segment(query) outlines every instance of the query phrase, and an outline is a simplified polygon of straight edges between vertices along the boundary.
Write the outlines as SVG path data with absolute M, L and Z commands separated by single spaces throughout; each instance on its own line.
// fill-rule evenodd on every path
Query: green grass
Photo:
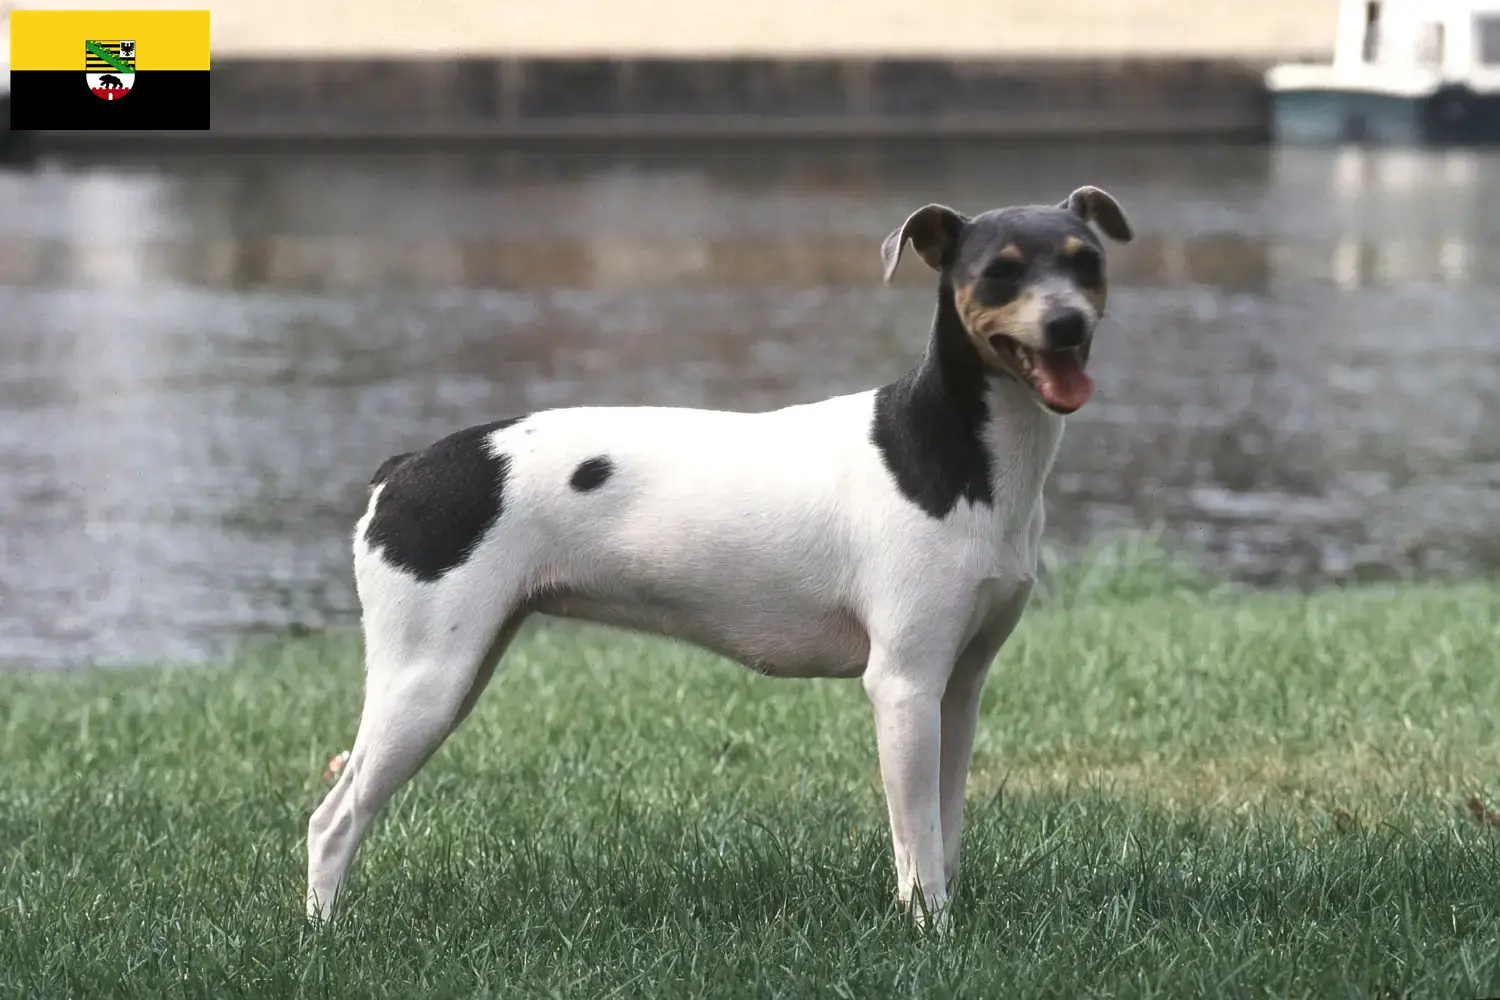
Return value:
M 999 659 L 986 690 L 952 936 L 925 938 L 897 911 L 868 710 L 857 682 L 768 681 L 685 647 L 582 627 L 541 628 L 520 640 L 474 717 L 382 817 L 355 865 L 347 920 L 318 931 L 301 922 L 305 819 L 322 794 L 321 767 L 353 737 L 362 678 L 356 642 L 330 636 L 262 649 L 235 667 L 0 677 L 0 997 L 173 996 L 941 997 L 1144 996 L 1474 997 L 1500 994 L 1500 832 L 1468 814 L 1466 800 L 1500 801 L 1500 585 L 1416 586 L 1292 596 L 1208 589 L 1154 555 L 1125 554 L 1063 573 Z

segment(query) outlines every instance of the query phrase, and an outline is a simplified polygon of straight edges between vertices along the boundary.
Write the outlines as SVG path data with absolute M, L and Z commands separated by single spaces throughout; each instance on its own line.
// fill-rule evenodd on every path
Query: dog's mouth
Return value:
M 1049 409 L 1061 415 L 1071 414 L 1088 402 L 1094 391 L 1094 381 L 1085 370 L 1087 355 L 1083 347 L 1051 351 L 1041 351 L 1026 347 L 1010 337 L 997 335 L 990 339 L 991 345 L 999 355 L 1013 362 L 1015 373 L 1030 385 Z

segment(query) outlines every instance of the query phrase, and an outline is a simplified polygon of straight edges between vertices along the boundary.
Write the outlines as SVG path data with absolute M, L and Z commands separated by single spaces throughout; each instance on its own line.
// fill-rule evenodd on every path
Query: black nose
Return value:
M 1072 308 L 1057 308 L 1046 312 L 1043 323 L 1049 350 L 1065 350 L 1083 346 L 1086 336 L 1086 322 L 1082 312 Z

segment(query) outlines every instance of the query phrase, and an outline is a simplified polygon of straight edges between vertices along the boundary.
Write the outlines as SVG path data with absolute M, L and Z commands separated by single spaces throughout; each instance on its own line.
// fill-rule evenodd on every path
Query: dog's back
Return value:
M 859 551 L 879 552 L 866 536 L 886 529 L 903 511 L 875 509 L 890 493 L 874 447 L 852 453 L 846 443 L 871 416 L 871 393 L 759 414 L 667 408 L 580 408 L 541 412 L 518 420 L 463 432 L 420 452 L 399 456 L 383 464 L 354 545 L 362 595 L 386 592 L 389 575 L 415 575 L 443 588 L 516 589 L 513 599 L 538 612 L 680 636 L 735 658 L 764 673 L 851 673 L 861 668 L 869 648 L 849 606 L 860 599 Z

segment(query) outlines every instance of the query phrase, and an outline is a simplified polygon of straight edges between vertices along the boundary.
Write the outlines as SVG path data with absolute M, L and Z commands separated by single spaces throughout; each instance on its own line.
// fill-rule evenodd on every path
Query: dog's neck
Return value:
M 1041 490 L 1058 451 L 1064 420 L 1043 407 L 1029 388 L 1017 379 L 989 371 L 977 352 L 958 314 L 951 285 L 942 282 L 925 356 L 900 380 L 883 391 L 889 394 L 886 421 L 901 428 L 899 435 L 888 428 L 885 435 L 912 443 L 904 456 L 908 468 L 903 490 L 920 489 L 927 496 L 921 504 L 934 515 L 944 511 L 960 498 L 988 504 L 1010 527 L 1029 524 L 1039 509 Z M 887 463 L 894 461 L 888 450 Z
M 985 364 L 958 314 L 952 286 L 946 280 L 940 285 L 928 352 L 959 405 L 972 410 L 982 420 L 977 429 L 989 455 L 990 477 L 996 513 L 1027 524 L 1040 506 L 1042 489 L 1053 465 L 1063 433 L 1064 418 L 1046 408 L 1027 385 L 1009 373 L 996 373 Z M 980 400 L 979 406 L 966 401 L 965 397 Z
M 996 512 L 1016 527 L 1032 523 L 1041 510 L 1043 489 L 1059 450 L 1064 428 L 1064 418 L 1044 408 L 1028 388 L 1012 376 L 987 376 L 987 396 L 989 419 L 985 427 L 986 441 L 991 457 L 991 478 Z

